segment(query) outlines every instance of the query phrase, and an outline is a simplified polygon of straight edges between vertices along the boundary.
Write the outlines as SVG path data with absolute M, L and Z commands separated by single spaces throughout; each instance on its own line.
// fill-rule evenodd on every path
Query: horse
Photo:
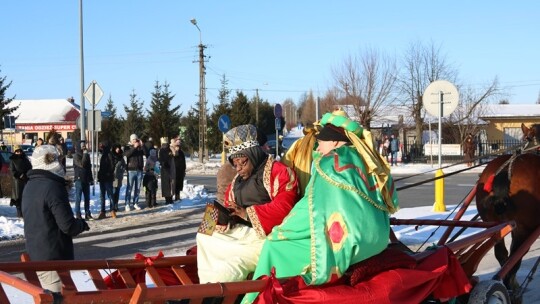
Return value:
M 510 249 L 510 254 L 514 253 L 534 230 L 540 225 L 540 156 L 538 152 L 540 140 L 540 124 L 535 124 L 529 128 L 522 124 L 524 144 L 521 152 L 510 155 L 502 155 L 489 162 L 479 177 L 476 187 L 476 201 L 479 214 L 483 221 L 507 222 L 513 220 L 517 224 L 511 234 L 512 238 Z M 503 280 L 508 289 L 516 292 L 520 289 L 515 276 L 521 264 L 521 258 Z M 509 256 L 503 239 L 494 246 L 495 256 L 501 266 L 507 261 Z

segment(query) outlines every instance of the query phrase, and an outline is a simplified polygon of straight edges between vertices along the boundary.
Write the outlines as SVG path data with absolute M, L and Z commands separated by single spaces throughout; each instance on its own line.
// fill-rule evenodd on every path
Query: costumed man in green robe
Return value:
M 274 267 L 276 277 L 281 278 L 300 275 L 307 285 L 318 285 L 331 282 L 341 277 L 351 265 L 373 256 L 384 250 L 388 246 L 390 228 L 389 215 L 397 210 L 397 195 L 388 165 L 374 148 L 370 133 L 366 131 L 356 122 L 349 119 L 343 111 L 325 114 L 320 122 L 322 128 L 316 136 L 317 142 L 311 169 L 311 175 L 303 197 L 293 208 L 281 225 L 275 227 L 266 239 L 253 278 L 256 279 L 263 275 L 269 275 Z M 250 293 L 245 296 L 243 303 L 251 303 L 257 298 L 257 293 Z

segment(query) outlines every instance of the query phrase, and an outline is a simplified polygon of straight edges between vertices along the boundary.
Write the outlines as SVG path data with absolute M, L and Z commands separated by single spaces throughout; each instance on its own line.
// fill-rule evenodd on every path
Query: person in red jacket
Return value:
M 236 175 L 225 192 L 223 206 L 231 211 L 228 220 L 219 222 L 214 231 L 209 234 L 197 233 L 197 264 L 200 283 L 217 282 L 227 282 L 245 280 L 249 273 L 253 272 L 257 264 L 260 252 L 265 239 L 275 225 L 280 225 L 299 198 L 298 181 L 294 171 L 282 163 L 276 161 L 261 148 L 257 139 L 257 131 L 254 125 L 242 125 L 228 131 L 225 135 L 225 146 L 229 148 L 229 161 L 236 171 Z

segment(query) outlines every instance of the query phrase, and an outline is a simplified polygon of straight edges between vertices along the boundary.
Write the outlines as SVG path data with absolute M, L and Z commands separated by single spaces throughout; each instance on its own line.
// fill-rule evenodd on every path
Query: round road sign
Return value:
M 423 95 L 423 103 L 427 112 L 434 116 L 439 117 L 439 116 L 444 117 L 449 116 L 457 107 L 459 100 L 459 94 L 457 88 L 451 83 L 445 80 L 438 80 L 431 83 L 426 89 Z M 442 102 L 442 108 L 440 107 Z

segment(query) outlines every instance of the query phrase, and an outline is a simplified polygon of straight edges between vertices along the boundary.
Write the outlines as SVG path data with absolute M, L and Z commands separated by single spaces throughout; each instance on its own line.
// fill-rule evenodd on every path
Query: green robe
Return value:
M 315 151 L 311 177 L 303 197 L 293 208 L 281 225 L 275 227 L 267 237 L 254 275 L 255 279 L 263 275 L 269 275 L 271 268 L 275 266 L 277 278 L 301 275 L 307 284 L 316 285 L 323 284 L 341 277 L 350 265 L 366 259 L 379 253 L 387 247 L 389 236 L 389 214 L 374 176 L 369 176 L 366 172 L 365 164 L 353 146 L 342 146 L 324 157 Z M 258 294 L 252 293 L 244 297 L 244 303 L 251 303 Z M 394 190 L 390 204 L 397 208 L 397 196 Z M 394 183 L 390 176 L 387 183 Z

